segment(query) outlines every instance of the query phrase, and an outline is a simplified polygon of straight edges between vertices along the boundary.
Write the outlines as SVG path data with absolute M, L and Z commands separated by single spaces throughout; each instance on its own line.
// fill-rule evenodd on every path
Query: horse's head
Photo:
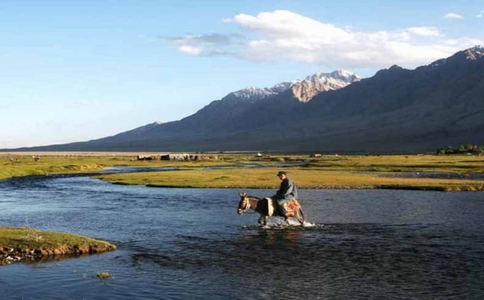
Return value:
M 247 193 L 239 193 L 240 199 L 238 207 L 237 212 L 239 215 L 245 213 L 250 209 L 250 205 L 249 200 L 247 196 Z

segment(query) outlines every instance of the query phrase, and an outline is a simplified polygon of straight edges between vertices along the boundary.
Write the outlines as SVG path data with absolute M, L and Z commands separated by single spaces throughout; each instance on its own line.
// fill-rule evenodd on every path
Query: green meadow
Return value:
M 227 156 L 225 160 L 220 160 L 215 168 L 208 168 L 204 166 L 198 166 L 198 162 L 167 163 L 167 165 L 178 167 L 177 171 L 104 175 L 95 177 L 117 184 L 142 185 L 157 187 L 225 188 L 268 188 L 273 189 L 279 187 L 279 181 L 275 175 L 277 171 L 282 169 L 288 172 L 288 176 L 296 181 L 300 188 L 325 189 L 347 188 L 354 189 L 373 189 L 377 188 L 449 191 L 484 191 L 484 181 L 465 179 L 470 174 L 484 174 L 484 156 L 474 156 L 460 155 L 448 156 L 426 155 L 358 156 L 351 156 L 329 155 L 316 158 L 300 155 L 285 156 L 277 155 L 259 158 L 245 155 Z M 459 174 L 463 179 L 451 179 L 446 176 L 439 178 L 405 178 L 400 175 L 410 172 L 422 174 L 427 172 L 449 174 Z M 283 162 L 286 166 L 280 167 Z
M 37 258 L 56 255 L 89 254 L 116 250 L 116 246 L 107 242 L 73 234 L 47 231 L 41 231 L 31 228 L 9 227 L 0 227 L 0 265 L 6 263 L 12 262 L 16 260 L 24 260 L 28 258 Z M 9 261 L 10 257 L 13 261 Z
M 62 155 L 40 155 L 36 162 L 31 155 L 0 155 L 0 179 L 19 176 L 56 174 L 63 173 L 83 173 L 97 171 L 110 166 L 167 167 L 173 167 L 177 169 L 173 171 L 147 172 L 103 175 L 97 175 L 93 177 L 117 184 L 142 185 L 157 187 L 226 188 L 263 188 L 272 189 L 278 187 L 279 182 L 275 174 L 282 169 L 302 188 L 328 189 L 332 188 L 371 189 L 379 188 L 451 191 L 484 191 L 484 180 L 472 180 L 468 178 L 470 174 L 484 174 L 484 156 L 470 155 L 325 155 L 313 158 L 308 155 L 294 155 L 274 154 L 258 157 L 253 153 L 235 154 L 223 153 L 209 156 L 205 159 L 194 161 L 164 161 L 157 159 L 149 161 L 137 161 L 136 154 L 124 153 L 111 153 L 81 154 L 71 153 Z M 442 174 L 436 178 L 411 178 L 403 176 L 406 172 Z M 447 174 L 459 175 L 461 179 L 448 178 Z
M 47 251 L 52 253 L 65 254 L 69 254 L 74 252 L 73 248 L 80 253 L 100 252 L 117 249 L 116 247 L 109 243 L 83 236 L 72 234 L 47 231 L 41 231 L 26 227 L 0 227 L 0 245 L 3 247 L 8 247 L 27 250 L 32 249 L 38 249 Z

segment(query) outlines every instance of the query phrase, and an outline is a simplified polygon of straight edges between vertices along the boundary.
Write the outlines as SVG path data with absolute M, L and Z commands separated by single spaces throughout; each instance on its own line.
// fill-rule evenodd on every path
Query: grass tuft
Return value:
M 102 280 L 105 280 L 110 278 L 111 277 L 110 273 L 106 272 L 98 272 L 97 275 L 98 278 Z

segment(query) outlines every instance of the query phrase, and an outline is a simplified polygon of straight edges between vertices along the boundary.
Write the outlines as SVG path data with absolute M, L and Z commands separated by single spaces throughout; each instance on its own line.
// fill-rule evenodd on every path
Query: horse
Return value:
M 285 221 L 287 224 L 290 217 L 296 218 L 303 227 L 304 225 L 304 214 L 301 206 L 296 199 L 291 200 L 284 205 L 286 210 L 286 214 L 284 216 L 273 202 L 275 201 L 270 198 L 261 199 L 257 197 L 253 196 L 248 196 L 247 193 L 239 193 L 240 199 L 237 211 L 239 215 L 246 213 L 250 209 L 252 209 L 260 214 L 260 218 L 258 219 L 258 223 L 263 226 L 266 226 L 267 224 L 268 217 L 273 216 L 285 217 Z

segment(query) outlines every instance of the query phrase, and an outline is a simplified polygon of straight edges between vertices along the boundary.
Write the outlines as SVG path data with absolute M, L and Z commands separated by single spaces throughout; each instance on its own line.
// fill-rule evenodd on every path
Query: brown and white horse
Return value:
M 290 217 L 296 218 L 303 227 L 304 223 L 304 215 L 301 206 L 297 200 L 292 200 L 285 204 L 286 215 L 281 214 L 280 210 L 274 205 L 273 200 L 269 198 L 265 198 L 261 199 L 253 196 L 249 196 L 245 193 L 239 193 L 240 199 L 237 212 L 239 215 L 246 213 L 250 209 L 252 209 L 260 214 L 260 219 L 259 217 L 258 223 L 264 226 L 267 225 L 268 217 L 273 216 L 277 216 L 284 217 L 287 224 Z

